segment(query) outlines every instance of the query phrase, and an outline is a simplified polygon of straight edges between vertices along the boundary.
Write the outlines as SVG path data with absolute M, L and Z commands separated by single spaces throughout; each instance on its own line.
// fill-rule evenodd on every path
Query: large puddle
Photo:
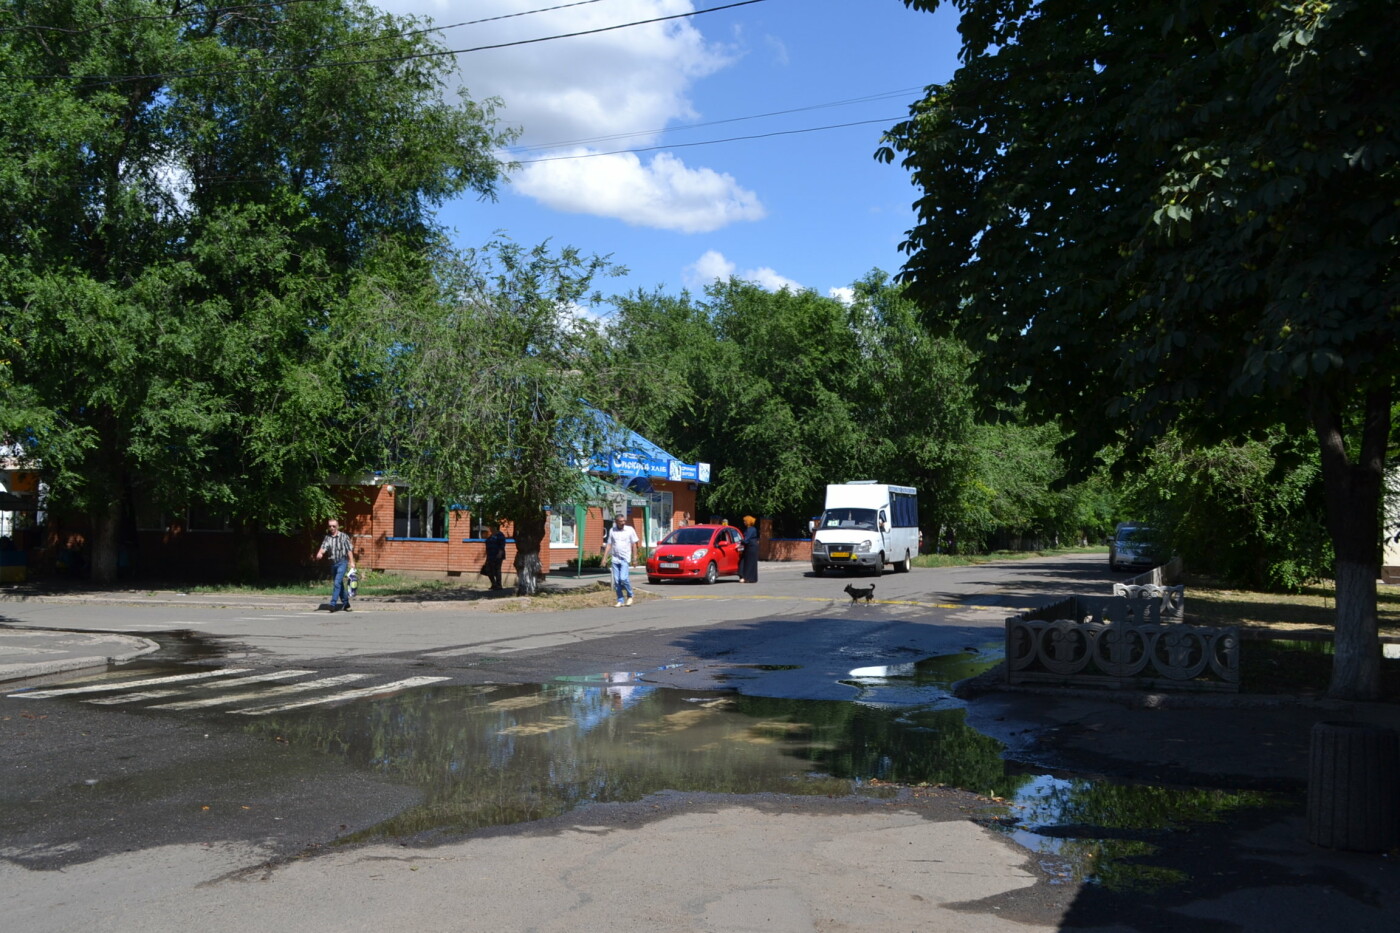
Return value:
M 966 725 L 962 708 L 947 693 L 948 684 L 986 662 L 959 656 L 895 667 L 852 671 L 850 682 L 863 690 L 857 702 L 792 700 L 653 687 L 637 672 L 605 673 L 542 685 L 425 688 L 387 699 L 257 720 L 246 728 L 304 743 L 421 790 L 423 803 L 352 837 L 348 841 L 497 826 L 550 817 L 594 803 L 634 801 L 660 791 L 748 794 L 771 792 L 802 795 L 893 795 L 892 785 L 948 785 L 987 797 L 982 821 L 1030 850 L 1053 880 L 1102 884 L 1116 890 L 1146 890 L 1187 881 L 1183 871 L 1153 866 L 1160 840 L 1194 825 L 1222 820 L 1232 811 L 1272 804 L 1262 793 L 1123 784 L 1021 771 L 1003 760 L 1003 745 Z
M 1096 883 L 1119 890 L 1150 889 L 1186 881 L 1184 871 L 1159 867 L 1153 858 L 1171 834 L 1273 802 L 1260 793 L 1126 784 L 1027 771 L 1005 761 L 1003 744 L 970 728 L 949 686 L 994 664 L 996 654 L 985 650 L 893 666 L 855 669 L 841 681 L 856 690 L 854 701 L 796 700 L 661 687 L 645 682 L 651 672 L 625 671 L 559 679 L 549 684 L 425 685 L 318 705 L 233 710 L 234 702 L 263 703 L 246 690 L 301 697 L 292 675 L 317 676 L 311 671 L 262 672 L 223 679 L 236 693 L 219 692 L 218 672 L 192 673 L 188 664 L 136 666 L 70 682 L 88 685 L 56 691 L 69 701 L 116 705 L 153 715 L 216 716 L 221 725 L 313 750 L 419 791 L 421 802 L 345 841 L 474 830 L 553 817 L 594 803 L 631 802 L 662 791 L 732 794 L 895 795 L 897 786 L 943 785 L 969 790 L 986 798 L 977 819 L 1031 850 L 1053 880 Z M 731 682 L 782 674 L 782 666 L 736 666 L 725 677 Z M 163 675 L 179 682 L 166 689 L 150 681 Z

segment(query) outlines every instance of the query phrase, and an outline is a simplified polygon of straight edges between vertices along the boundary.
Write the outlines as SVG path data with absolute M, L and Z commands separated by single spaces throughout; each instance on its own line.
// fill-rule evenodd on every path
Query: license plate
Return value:
M 659 562 L 659 568 L 667 570 L 676 570 L 680 569 L 680 563 L 664 562 Z
M 852 555 L 848 552 L 831 552 L 830 557 L 834 559 L 850 559 Z

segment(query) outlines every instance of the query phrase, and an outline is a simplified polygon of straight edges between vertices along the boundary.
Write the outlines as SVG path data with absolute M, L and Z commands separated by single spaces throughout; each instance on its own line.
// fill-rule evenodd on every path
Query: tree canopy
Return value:
M 585 256 L 570 247 L 554 252 L 545 243 L 528 249 L 499 238 L 480 250 L 441 250 L 429 277 L 406 281 L 368 281 L 358 300 L 366 352 L 383 352 L 369 422 L 378 441 L 378 466 L 419 495 L 432 496 L 489 518 L 506 518 L 512 522 L 520 594 L 531 595 L 537 590 L 540 546 L 548 543 L 546 508 L 572 501 L 582 488 L 582 465 L 617 441 L 589 407 L 617 395 L 617 386 L 637 383 L 635 368 L 625 359 L 611 359 L 603 351 L 598 325 L 583 311 L 596 277 L 622 272 L 603 257 Z
M 209 505 L 249 531 L 257 524 L 283 529 L 328 507 L 321 481 L 364 461 L 349 427 L 360 366 L 346 337 L 358 316 L 347 300 L 360 269 L 380 253 L 411 260 L 437 242 L 431 207 L 468 189 L 490 196 L 502 172 L 492 151 L 511 135 L 494 129 L 491 104 L 444 100 L 448 62 L 431 40 L 359 0 L 224 8 L 198 3 L 174 8 L 144 0 L 113 6 L 89 0 L 0 0 L 0 195 L 8 207 L 0 227 L 0 335 L 9 346 L 0 424 L 50 475 L 53 503 L 91 510 L 94 522 L 93 574 L 100 581 L 114 578 L 120 514 L 135 495 L 158 506 Z
M 1033 416 L 1071 418 L 1082 463 L 1125 430 L 1140 444 L 1176 423 L 1195 438 L 1214 440 L 1284 420 L 1310 425 L 1318 441 L 1338 585 L 1337 660 L 1331 692 L 1338 696 L 1373 696 L 1378 688 L 1375 594 L 1381 487 L 1400 337 L 1400 169 L 1400 102 L 1390 72 L 1397 53 L 1400 8 L 1387 3 L 1110 2 L 960 0 L 963 65 L 947 85 L 931 87 L 876 155 L 886 161 L 901 157 L 920 192 L 903 275 L 931 326 L 963 337 L 983 361 L 976 371 L 984 391 L 1023 400 Z M 905 0 L 910 7 L 932 10 L 938 0 Z
M 821 508 L 827 483 L 867 478 L 918 486 L 927 523 L 945 522 L 966 461 L 971 412 L 966 383 L 967 353 L 958 342 L 932 339 L 914 317 L 913 307 L 883 273 L 874 272 L 856 284 L 854 300 L 849 304 L 808 291 L 770 291 L 736 278 L 709 286 L 703 301 L 639 293 L 614 299 L 618 310 L 608 331 L 619 356 L 648 363 L 654 371 L 643 399 L 619 404 L 632 423 L 682 457 L 713 463 L 715 483 L 706 490 L 702 509 L 732 517 L 745 513 L 774 516 L 782 525 L 797 526 Z

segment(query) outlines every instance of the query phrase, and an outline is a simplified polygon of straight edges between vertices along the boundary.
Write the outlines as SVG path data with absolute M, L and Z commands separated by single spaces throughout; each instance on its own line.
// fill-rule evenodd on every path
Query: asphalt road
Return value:
M 484 611 L 481 605 L 440 604 L 413 611 L 360 599 L 353 614 L 316 612 L 313 601 L 193 598 L 175 604 L 118 599 L 0 603 L 0 623 L 69 630 L 122 632 L 155 637 L 170 645 L 166 655 L 206 653 L 232 661 L 402 664 L 416 661 L 471 679 L 469 658 L 490 656 L 497 668 L 524 677 L 610 669 L 611 659 L 630 658 L 660 666 L 699 648 L 733 638 L 732 652 L 758 651 L 790 622 L 806 622 L 805 636 L 770 649 L 789 654 L 784 663 L 803 664 L 826 656 L 854 636 L 866 633 L 862 657 L 876 664 L 885 651 L 913 649 L 931 655 L 963 647 L 968 638 L 999 638 L 1005 616 L 1073 592 L 1104 592 L 1115 578 L 1102 555 L 1083 555 L 1046 561 L 1017 561 L 949 569 L 921 569 L 874 578 L 814 577 L 806 564 L 764 564 L 757 586 L 724 579 L 713 586 L 636 583 L 646 596 L 631 607 L 552 611 Z M 854 604 L 842 590 L 847 583 L 877 586 L 873 602 Z M 792 695 L 815 697 L 829 695 L 816 672 L 811 683 Z
M 128 667 L 133 675 L 240 669 L 239 679 L 286 673 L 378 685 L 430 678 L 430 683 L 352 704 L 374 728 L 363 736 L 348 734 L 355 722 L 335 711 L 239 717 L 220 707 L 156 711 L 145 706 L 184 701 L 185 693 L 111 706 L 85 702 L 104 693 L 0 699 L 0 886 L 9 920 L 26 933 L 77 930 L 405 930 L 571 930 L 586 926 L 655 931 L 1181 929 L 1288 929 L 1287 920 L 1331 917 L 1347 929 L 1393 929 L 1395 896 L 1385 863 L 1365 860 L 1323 870 L 1302 859 L 1274 814 L 1247 826 L 1201 830 L 1180 858 L 1210 886 L 1106 899 L 1101 889 L 1056 872 L 993 829 L 995 802 L 949 787 L 829 798 L 774 793 L 656 794 L 457 833 L 405 833 L 344 845 L 366 829 L 438 806 L 430 781 L 393 780 L 374 764 L 419 753 L 390 739 L 406 733 L 427 743 L 458 719 L 534 708 L 548 696 L 529 685 L 627 674 L 620 691 L 673 686 L 674 710 L 619 741 L 610 767 L 629 780 L 640 762 L 676 756 L 682 773 L 709 759 L 662 743 L 670 733 L 699 732 L 722 705 L 707 690 L 800 701 L 852 699 L 851 671 L 942 655 L 995 652 L 1006 615 L 1077 592 L 1104 592 L 1114 579 L 1102 554 L 883 575 L 871 603 L 852 604 L 839 577 L 813 578 L 805 565 L 763 565 L 758 586 L 638 586 L 647 596 L 631 607 L 530 613 L 497 606 L 393 608 L 361 602 L 355 613 L 333 615 L 283 600 L 79 600 L 0 604 L 0 623 L 67 630 L 123 632 L 155 638 L 163 648 Z M 1142 713 L 1100 720 L 1102 705 L 1071 713 L 1088 750 L 1101 737 L 1137 754 Z M 472 781 L 501 781 L 549 784 L 568 781 L 556 759 L 534 770 L 495 771 L 469 751 L 449 747 L 436 758 L 449 768 L 478 767 Z M 528 725 L 542 735 L 581 712 L 500 718 L 499 737 Z M 988 703 L 984 731 L 1017 732 L 1017 710 Z M 55 690 L 132 676 L 125 670 L 91 680 L 63 674 L 48 679 Z M 713 758 L 731 747 L 717 730 Z M 326 749 L 368 747 L 360 758 Z M 1261 858 L 1282 864 L 1260 874 Z

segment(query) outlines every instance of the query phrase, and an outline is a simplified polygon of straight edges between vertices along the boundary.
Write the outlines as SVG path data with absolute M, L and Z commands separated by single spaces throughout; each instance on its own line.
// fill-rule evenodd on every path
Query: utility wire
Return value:
M 501 167 L 591 158 L 615 155 L 642 153 L 681 148 L 688 148 L 801 134 L 876 124 L 891 125 L 905 117 L 904 116 L 866 120 L 734 137 L 601 152 L 595 152 L 508 161 L 496 160 Z M 200 185 L 209 187 L 249 183 L 250 177 L 243 175 L 228 176 L 201 176 Z M 83 190 L 102 187 L 101 182 L 90 182 L 72 186 L 74 189 Z M 262 180 L 269 180 L 273 176 L 264 176 Z
M 327 0 L 269 0 L 269 2 L 250 3 L 212 8 L 207 7 L 191 8 L 178 12 L 125 17 L 92 24 L 81 28 L 73 28 L 60 26 L 24 24 L 0 27 L 0 33 L 13 32 L 56 32 L 71 35 L 79 35 L 129 23 L 168 20 L 186 20 L 213 14 L 221 15 L 270 7 L 283 7 L 295 4 L 327 2 Z
M 765 118 L 895 98 L 906 99 L 905 95 L 925 91 L 922 85 L 853 98 L 815 104 L 782 110 L 696 123 L 642 130 L 552 143 L 508 147 L 512 155 L 522 155 L 534 152 L 549 151 L 626 139 L 641 136 L 653 136 L 665 133 L 730 124 Z
M 899 116 L 888 118 L 867 120 L 790 130 L 775 131 L 767 133 L 685 143 L 676 143 L 603 152 L 595 152 L 514 160 L 518 165 L 531 164 L 589 158 L 623 154 L 642 153 L 663 150 L 694 147 L 807 133 L 874 124 L 891 125 L 906 117 Z
M 762 2 L 767 0 L 736 0 L 728 4 L 676 14 L 574 32 L 452 50 L 438 50 L 405 55 L 343 61 L 315 62 L 306 64 L 237 70 L 162 72 L 134 75 L 12 75 L 6 77 L 30 80 L 81 80 L 88 86 L 158 79 L 167 80 L 172 78 L 240 76 L 305 71 L 361 65 L 391 64 L 521 46 L 555 40 L 603 33 L 631 27 L 664 22 L 737 8 Z
M 327 0 L 267 0 L 269 1 L 225 6 L 208 6 L 188 7 L 182 11 L 117 18 L 79 28 L 50 25 L 23 24 L 0 27 L 0 34 L 11 32 L 46 32 L 79 35 L 130 23 L 170 20 L 191 20 L 208 16 L 222 16 L 273 7 L 285 7 L 297 4 L 329 2 Z M 555 11 L 602 2 L 604 0 L 576 0 L 569 3 L 429 28 L 399 32 L 391 35 L 406 37 L 461 27 Z M 359 42 L 345 45 L 363 44 Z

